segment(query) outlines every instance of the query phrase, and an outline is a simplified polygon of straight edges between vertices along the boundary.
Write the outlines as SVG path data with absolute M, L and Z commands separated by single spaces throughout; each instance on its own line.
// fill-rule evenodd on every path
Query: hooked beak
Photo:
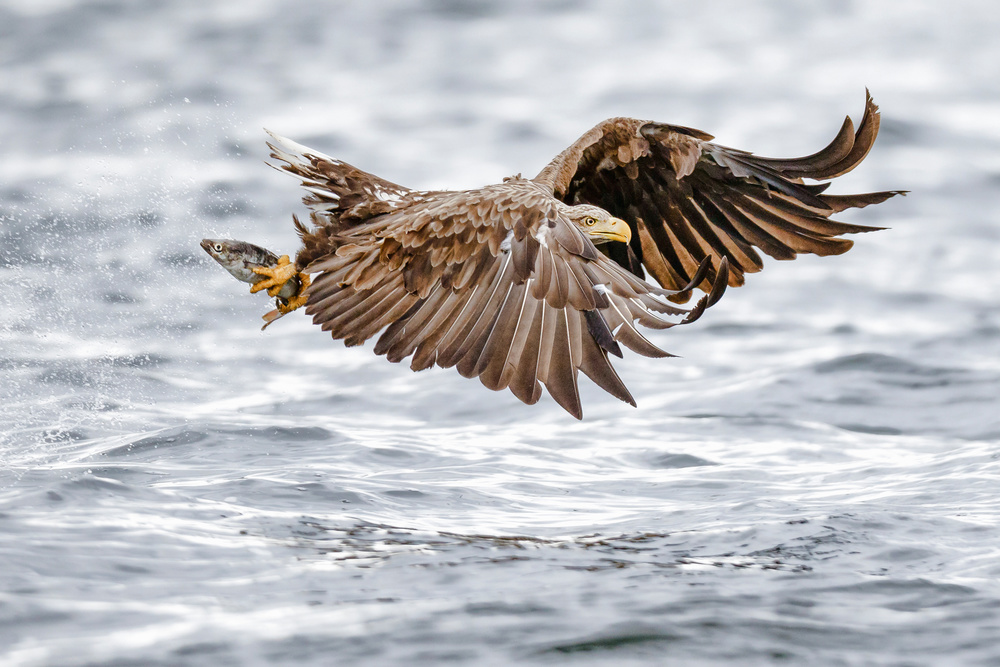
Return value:
M 622 242 L 628 244 L 631 238 L 631 230 L 627 222 L 619 218 L 612 217 L 605 221 L 583 230 L 591 237 L 592 242 L 596 245 L 611 241 Z

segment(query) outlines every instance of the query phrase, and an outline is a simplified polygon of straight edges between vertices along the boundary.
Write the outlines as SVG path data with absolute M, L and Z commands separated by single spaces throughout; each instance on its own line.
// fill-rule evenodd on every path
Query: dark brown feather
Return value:
M 608 359 L 607 354 L 593 339 L 583 336 L 581 340 L 582 348 L 582 361 L 580 368 L 592 381 L 603 389 L 617 398 L 635 407 L 635 401 Z
M 632 251 L 652 278 L 668 289 L 678 289 L 704 257 L 712 258 L 712 268 L 701 287 L 708 290 L 724 256 L 731 262 L 730 286 L 743 284 L 744 274 L 759 271 L 763 265 L 754 247 L 777 259 L 793 259 L 798 253 L 839 254 L 852 247 L 841 235 L 877 229 L 827 220 L 832 213 L 880 202 L 903 191 L 893 191 L 855 195 L 823 195 L 828 183 L 808 185 L 802 179 L 831 179 L 855 168 L 870 151 L 880 127 L 878 109 L 866 91 L 865 113 L 856 130 L 848 117 L 832 142 L 822 150 L 802 158 L 767 158 L 708 142 L 712 136 L 687 128 L 625 118 L 610 119 L 597 125 L 554 159 L 534 180 L 568 204 L 595 204 L 626 220 L 633 229 Z M 626 251 L 612 248 L 607 253 L 627 268 L 633 269 Z
M 582 419 L 582 411 L 576 379 L 576 368 L 573 364 L 571 343 L 565 308 L 551 308 L 547 311 L 546 326 L 550 327 L 548 363 L 544 366 L 544 375 L 539 371 L 539 378 L 559 405 L 578 419 Z M 552 313 L 551 318 L 547 313 Z
M 542 392 L 542 387 L 538 380 L 539 357 L 541 350 L 542 327 L 545 314 L 548 309 L 544 307 L 544 302 L 534 300 L 534 311 L 527 329 L 523 335 L 523 343 L 521 343 L 522 336 L 519 331 L 514 341 L 524 345 L 517 362 L 510 374 L 508 385 L 512 393 L 520 400 L 527 404 L 535 404 L 539 399 Z

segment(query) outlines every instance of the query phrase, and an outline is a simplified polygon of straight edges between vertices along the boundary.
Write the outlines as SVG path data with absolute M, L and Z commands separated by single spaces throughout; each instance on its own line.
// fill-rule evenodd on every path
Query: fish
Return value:
M 253 268 L 276 267 L 279 262 L 279 256 L 265 248 L 243 241 L 232 239 L 206 239 L 201 240 L 200 246 L 228 272 L 238 280 L 253 285 L 268 278 L 267 276 L 255 273 Z M 301 281 L 296 277 L 284 284 L 276 296 L 277 301 L 283 305 L 287 305 L 289 299 L 298 295 L 302 287 Z M 274 310 L 262 316 L 265 321 L 262 330 L 285 313 Z

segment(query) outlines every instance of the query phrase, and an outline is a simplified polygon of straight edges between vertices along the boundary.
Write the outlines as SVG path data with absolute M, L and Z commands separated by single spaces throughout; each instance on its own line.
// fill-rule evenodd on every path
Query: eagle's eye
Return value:
M 214 250 L 217 252 L 221 253 L 223 250 L 223 246 L 221 243 L 218 243 L 214 244 Z
M 586 226 L 592 226 L 596 224 L 597 222 L 596 218 L 592 217 L 593 216 L 589 216 L 583 219 L 583 221 Z

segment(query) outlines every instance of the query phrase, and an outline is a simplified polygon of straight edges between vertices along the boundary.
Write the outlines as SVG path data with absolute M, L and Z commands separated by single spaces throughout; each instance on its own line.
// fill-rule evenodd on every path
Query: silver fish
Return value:
M 259 246 L 242 241 L 230 239 L 203 239 L 200 244 L 203 249 L 235 278 L 243 282 L 255 284 L 268 278 L 255 272 L 251 269 L 277 266 L 279 257 L 272 252 Z M 301 283 L 298 278 L 294 278 L 285 283 L 276 297 L 285 305 L 288 299 L 297 295 L 301 287 Z

